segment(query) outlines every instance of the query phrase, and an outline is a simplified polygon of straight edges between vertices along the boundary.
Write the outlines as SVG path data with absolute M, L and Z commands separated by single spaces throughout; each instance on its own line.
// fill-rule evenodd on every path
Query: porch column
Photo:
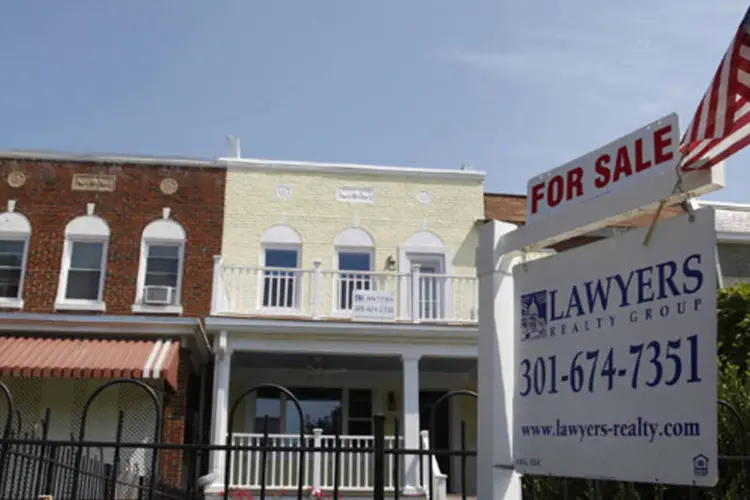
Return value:
M 420 433 L 419 381 L 419 364 L 420 356 L 412 354 L 402 355 L 403 381 L 402 395 L 403 399 L 403 427 L 404 441 L 403 448 L 414 450 L 419 449 Z M 417 493 L 419 486 L 419 455 L 403 455 L 404 469 L 404 493 Z
M 215 364 L 214 369 L 212 428 L 211 441 L 213 445 L 224 445 L 228 429 L 229 397 L 232 349 L 228 344 L 228 335 L 226 331 L 221 331 L 219 336 L 215 338 L 214 355 Z M 210 471 L 216 475 L 212 483 L 222 489 L 225 466 L 226 452 L 222 450 L 211 451 L 210 466 Z

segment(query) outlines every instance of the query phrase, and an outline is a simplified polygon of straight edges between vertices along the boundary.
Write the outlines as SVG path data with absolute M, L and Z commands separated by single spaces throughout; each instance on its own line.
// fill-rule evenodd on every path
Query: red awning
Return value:
M 179 363 L 179 341 L 166 340 L 148 341 L 124 340 L 104 340 L 80 338 L 49 338 L 0 336 L 0 376 L 83 378 L 117 378 L 162 379 L 177 391 Z

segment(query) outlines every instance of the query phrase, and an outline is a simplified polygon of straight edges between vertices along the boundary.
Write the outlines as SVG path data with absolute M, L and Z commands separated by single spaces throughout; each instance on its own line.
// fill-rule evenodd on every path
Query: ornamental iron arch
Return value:
M 288 400 L 292 401 L 297 411 L 299 418 L 299 422 L 300 456 L 298 466 L 297 496 L 298 500 L 303 500 L 303 489 L 305 465 L 305 434 L 304 413 L 298 398 L 288 389 L 278 384 L 259 384 L 243 392 L 235 401 L 231 408 L 228 418 L 228 430 L 225 440 L 224 491 L 225 495 L 229 495 L 231 439 L 233 433 L 234 421 L 234 415 L 240 403 L 248 396 L 256 393 L 262 389 L 272 389 L 278 391 L 279 395 L 284 394 Z M 262 445 L 260 471 L 261 479 L 260 498 L 265 498 L 266 492 L 266 482 L 265 478 L 266 470 L 266 454 L 265 445 L 268 435 L 267 415 L 264 422 L 263 440 Z
M 110 387 L 118 385 L 133 385 L 143 390 L 150 397 L 155 411 L 154 438 L 154 443 L 160 443 L 163 420 L 162 408 L 155 390 L 144 382 L 140 380 L 131 378 L 123 378 L 106 382 L 96 389 L 88 398 L 83 408 L 77 445 L 75 455 L 75 462 L 71 493 L 71 499 L 77 500 L 80 483 L 80 475 L 86 426 L 89 412 L 92 404 L 101 393 Z M 159 457 L 158 449 L 154 447 L 152 451 L 150 477 L 147 500 L 154 500 Z

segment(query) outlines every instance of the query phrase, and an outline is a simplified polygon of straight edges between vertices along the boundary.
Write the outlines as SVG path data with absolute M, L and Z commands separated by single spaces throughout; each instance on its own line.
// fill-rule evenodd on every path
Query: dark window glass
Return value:
M 23 257 L 25 245 L 25 241 L 11 240 L 0 240 L 0 297 L 11 298 L 19 298 L 20 282 L 23 269 Z
M 281 268 L 278 270 L 271 270 L 267 269 L 264 273 L 264 282 L 263 307 L 284 308 L 291 308 L 296 307 L 297 272 L 292 270 L 298 268 L 298 251 L 293 249 L 266 249 L 265 254 L 265 268 Z
M 95 300 L 99 299 L 100 288 L 102 273 L 102 259 L 104 248 L 104 243 L 96 242 L 72 242 L 70 266 L 68 272 L 66 292 L 65 298 L 70 299 Z
M 350 271 L 359 271 L 367 273 L 372 270 L 371 262 L 372 260 L 370 252 L 339 252 L 339 287 L 339 308 L 342 310 L 350 310 L 353 306 L 353 292 L 356 290 L 371 290 L 371 278 L 370 274 L 359 273 Z

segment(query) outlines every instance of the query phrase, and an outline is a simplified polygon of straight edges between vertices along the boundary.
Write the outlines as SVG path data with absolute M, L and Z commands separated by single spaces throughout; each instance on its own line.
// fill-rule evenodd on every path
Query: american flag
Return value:
M 680 147 L 683 156 L 680 166 L 681 171 L 708 169 L 750 144 L 750 7 L 746 13 L 720 64 L 712 81 L 683 137 Z

